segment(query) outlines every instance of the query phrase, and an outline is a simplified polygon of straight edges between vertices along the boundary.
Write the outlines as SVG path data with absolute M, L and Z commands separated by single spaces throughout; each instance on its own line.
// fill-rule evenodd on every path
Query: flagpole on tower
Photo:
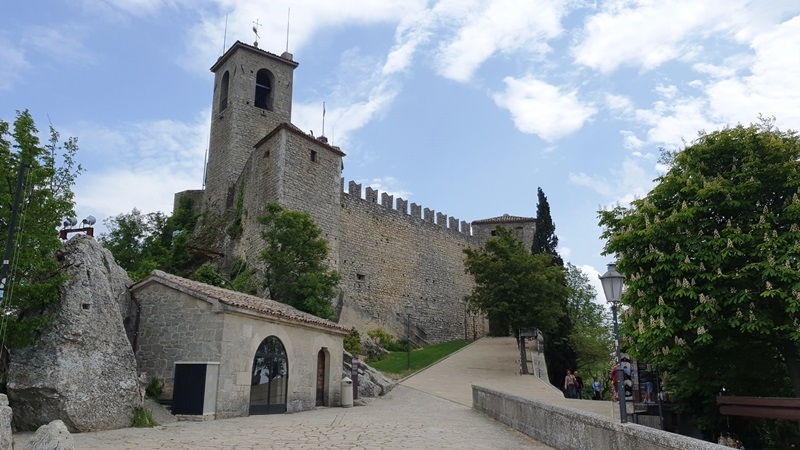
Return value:
M 325 102 L 323 102 L 323 111 L 322 120 L 322 136 L 325 136 L 325 116 L 326 112 L 325 107 Z

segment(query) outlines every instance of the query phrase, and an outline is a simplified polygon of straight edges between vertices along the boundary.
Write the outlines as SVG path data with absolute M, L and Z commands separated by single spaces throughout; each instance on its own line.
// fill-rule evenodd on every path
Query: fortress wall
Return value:
M 235 252 L 236 256 L 247 259 L 252 265 L 265 245 L 260 233 L 262 227 L 256 220 L 266 212 L 266 203 L 279 202 L 285 209 L 308 212 L 313 220 L 322 230 L 322 236 L 329 241 L 329 264 L 336 269 L 338 260 L 339 204 L 341 157 L 323 145 L 298 135 L 294 132 L 283 129 L 256 149 L 246 165 L 239 182 L 244 181 L 244 200 L 243 234 Z M 311 150 L 316 152 L 315 161 L 311 161 Z
M 326 146 L 293 133 L 283 130 L 280 134 L 286 136 L 286 150 L 281 197 L 281 203 L 286 209 L 304 211 L 308 212 L 313 220 L 322 230 L 322 236 L 329 242 L 329 265 L 337 269 L 339 241 L 339 221 L 342 157 L 334 153 Z M 315 152 L 314 162 L 311 157 L 311 151 Z
M 464 338 L 464 304 L 460 302 L 471 292 L 472 278 L 463 272 L 464 248 L 477 245 L 471 236 L 461 233 L 457 227 L 453 229 L 410 215 L 404 209 L 408 202 L 398 199 L 399 211 L 376 201 L 378 197 L 374 190 L 367 188 L 366 200 L 360 197 L 360 185 L 351 182 L 349 193 L 342 193 L 341 199 L 339 257 L 344 297 L 340 324 L 347 327 L 354 326 L 362 332 L 377 328 L 382 328 L 398 337 L 404 337 L 406 320 L 404 305 L 410 301 L 415 307 L 412 322 L 425 332 L 420 336 L 430 343 Z M 421 211 L 420 205 L 412 204 L 412 211 Z

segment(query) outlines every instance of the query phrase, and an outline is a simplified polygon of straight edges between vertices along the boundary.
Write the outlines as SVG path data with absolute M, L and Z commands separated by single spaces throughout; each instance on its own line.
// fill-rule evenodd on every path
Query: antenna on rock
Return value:
M 286 50 L 285 50 L 288 54 L 289 42 L 289 35 L 290 15 L 290 8 L 287 8 L 287 22 L 286 41 Z

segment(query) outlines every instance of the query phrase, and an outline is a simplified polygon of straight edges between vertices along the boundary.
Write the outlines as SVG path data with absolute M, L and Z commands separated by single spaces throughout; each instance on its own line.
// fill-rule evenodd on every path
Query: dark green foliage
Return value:
M 587 276 L 577 267 L 568 262 L 567 267 L 567 285 L 570 291 L 567 308 L 568 316 L 572 325 L 572 331 L 569 336 L 569 341 L 576 354 L 577 364 L 574 368 L 580 368 L 584 374 L 595 373 L 607 373 L 611 368 L 611 359 L 609 355 L 613 348 L 613 331 L 611 322 L 607 310 L 593 301 L 597 295 Z M 588 383 L 584 375 L 584 381 Z
M 153 427 L 158 426 L 158 423 L 154 420 L 152 416 L 152 412 L 148 409 L 141 407 L 136 407 L 133 411 L 131 426 L 139 428 L 149 428 Z
M 143 214 L 135 207 L 131 213 L 117 215 L 104 221 L 109 231 L 101 235 L 98 240 L 103 246 L 111 251 L 117 263 L 126 270 L 131 278 L 135 281 L 143 278 L 155 269 L 186 276 L 195 267 L 193 257 L 188 250 L 190 236 L 197 224 L 198 217 L 194 210 L 193 200 L 185 196 L 180 198 L 176 211 L 169 217 L 160 212 Z
M 210 263 L 205 263 L 196 270 L 190 277 L 192 280 L 214 286 L 228 288 L 229 283 L 218 273 Z
M 163 390 L 164 386 L 163 382 L 156 377 L 151 377 L 146 387 L 146 396 L 157 401 L 160 399 L 163 394 Z
M 367 332 L 368 336 L 378 343 L 383 348 L 390 351 L 404 351 L 407 347 L 407 341 L 404 339 L 400 340 L 396 339 L 393 335 L 381 329 L 375 329 Z
M 258 275 L 255 269 L 249 267 L 245 261 L 241 259 L 237 259 L 232 266 L 229 276 L 230 276 L 232 288 L 239 292 L 247 293 L 256 296 L 259 283 Z
M 482 249 L 466 249 L 465 271 L 474 277 L 475 285 L 468 299 L 471 306 L 480 310 L 517 330 L 537 327 L 544 331 L 553 330 L 557 325 L 559 317 L 564 313 L 558 307 L 567 297 L 563 268 L 550 265 L 551 258 L 547 255 L 532 255 L 514 235 L 512 231 L 499 226 L 496 236 L 486 241 Z
M 343 344 L 344 350 L 348 352 L 353 355 L 358 355 L 361 353 L 362 349 L 360 337 L 360 333 L 355 328 L 351 328 L 350 334 L 344 338 Z
M 550 330 L 543 330 L 545 346 L 544 353 L 551 383 L 557 386 L 563 385 L 563 376 L 567 370 L 574 370 L 577 366 L 577 355 L 575 350 L 572 346 L 573 325 L 572 318 L 568 313 L 568 304 L 567 299 L 563 298 L 557 307 L 561 312 L 558 318 L 557 326 Z M 557 251 L 558 238 L 555 234 L 555 225 L 551 216 L 549 204 L 546 197 L 541 188 L 538 188 L 537 196 L 538 196 L 536 223 L 536 227 L 530 253 L 547 255 L 551 258 L 550 264 L 557 266 L 563 266 L 563 261 Z
M 321 237 L 321 230 L 306 212 L 284 210 L 278 203 L 268 203 L 265 215 L 259 217 L 259 222 L 265 226 L 262 236 L 266 243 L 266 248 L 259 257 L 266 264 L 264 283 L 269 292 L 270 298 L 290 305 L 300 310 L 328 319 L 334 318 L 330 300 L 335 297 L 340 275 L 326 266 L 325 261 L 328 256 L 328 245 L 326 240 Z
M 48 306 L 60 300 L 60 288 L 67 277 L 59 270 L 59 263 L 54 257 L 54 252 L 62 247 L 57 231 L 63 220 L 75 216 L 72 187 L 82 170 L 81 166 L 75 163 L 74 158 L 78 150 L 76 138 L 70 138 L 62 142 L 57 131 L 50 127 L 48 142 L 42 146 L 37 135 L 38 131 L 28 110 L 18 112 L 12 128 L 9 123 L 0 120 L 0 233 L 2 245 L 0 252 L 4 253 L 20 165 L 27 164 L 31 166 L 26 172 L 15 234 L 10 270 L 3 303 L 4 330 L 0 330 L 7 346 L 19 347 L 32 344 L 36 332 L 47 324 L 47 319 L 43 314 Z
M 619 207 L 599 213 L 607 244 L 604 253 L 618 256 L 618 270 L 626 276 L 627 290 L 624 295 L 621 334 L 627 337 L 632 355 L 658 365 L 665 377 L 668 387 L 683 409 L 700 419 L 697 425 L 712 433 L 725 423 L 714 402 L 722 387 L 731 395 L 800 397 L 800 205 L 800 141 L 796 133 L 776 130 L 768 119 L 756 124 L 725 129 L 702 135 L 681 153 L 666 153 L 662 161 L 670 168 L 647 197 L 633 202 L 629 208 Z M 740 438 L 748 431 L 739 429 Z
M 244 209 L 244 184 L 243 182 L 239 184 L 236 200 L 236 207 L 234 219 L 229 226 L 226 231 L 231 238 L 236 239 L 240 237 L 243 231 L 243 217 L 245 212 Z
M 536 226 L 532 244 L 531 253 L 536 254 L 543 253 L 552 256 L 552 264 L 556 265 L 563 266 L 563 261 L 557 251 L 558 239 L 555 233 L 555 225 L 551 217 L 549 204 L 546 197 L 541 188 L 538 188 L 538 200 L 537 207 Z

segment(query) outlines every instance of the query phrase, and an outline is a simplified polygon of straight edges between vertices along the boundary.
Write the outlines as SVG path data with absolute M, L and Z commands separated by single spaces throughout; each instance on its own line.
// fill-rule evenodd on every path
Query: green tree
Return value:
M 536 225 L 531 249 L 531 253 L 536 254 L 543 253 L 552 256 L 552 264 L 563 266 L 563 260 L 557 252 L 558 239 L 555 233 L 555 225 L 551 217 L 549 204 L 547 198 L 539 186 L 537 194 L 538 198 L 537 208 Z
M 565 283 L 563 267 L 550 265 L 551 259 L 549 255 L 530 253 L 512 231 L 499 226 L 496 231 L 496 236 L 487 240 L 481 249 L 463 249 L 466 256 L 465 271 L 474 277 L 475 285 L 472 292 L 467 299 L 471 306 L 479 309 L 489 316 L 509 325 L 514 329 L 522 352 L 523 346 L 519 334 L 519 330 L 536 327 L 546 332 L 554 330 L 563 311 L 560 307 L 561 303 L 565 302 L 568 294 Z M 524 357 L 522 363 L 523 372 L 527 371 Z
M 574 370 L 577 366 L 577 357 L 571 336 L 573 336 L 573 326 L 571 316 L 567 312 L 568 305 L 565 297 L 560 304 L 561 313 L 556 327 L 548 331 L 543 330 L 544 340 L 544 353 L 548 370 L 548 374 L 551 384 L 558 386 L 563 385 L 563 376 L 567 370 Z M 555 233 L 555 225 L 551 217 L 549 204 L 547 198 L 541 188 L 538 188 L 537 197 L 538 197 L 536 223 L 536 227 L 530 253 L 548 255 L 551 259 L 550 264 L 563 267 L 563 261 L 557 251 L 558 239 Z
M 597 294 L 585 273 L 579 268 L 570 263 L 567 263 L 566 283 L 569 290 L 567 309 L 568 314 L 573 327 L 569 339 L 571 347 L 575 350 L 578 367 L 596 374 L 604 374 L 609 372 L 611 360 L 609 356 L 613 345 L 612 335 L 607 311 L 600 305 L 594 302 Z
M 259 257 L 266 264 L 264 282 L 271 299 L 288 304 L 300 310 L 328 319 L 333 319 L 334 316 L 330 301 L 335 295 L 340 276 L 338 272 L 327 267 L 325 261 L 328 256 L 328 243 L 321 235 L 321 231 L 307 212 L 284 210 L 278 203 L 269 203 L 263 216 L 259 217 L 259 222 L 266 227 L 261 234 L 267 245 Z
M 626 274 L 622 334 L 627 337 L 632 354 L 655 364 L 668 374 L 666 380 L 674 398 L 703 421 L 700 425 L 710 431 L 720 420 L 714 397 L 724 388 L 729 394 L 751 396 L 800 396 L 800 204 L 800 141 L 796 133 L 774 129 L 771 121 L 762 119 L 760 123 L 703 134 L 681 153 L 665 153 L 662 159 L 669 169 L 646 196 L 629 206 L 598 212 L 606 240 L 605 254 L 617 255 L 619 272 Z
M 83 168 L 73 160 L 78 150 L 77 139 L 70 138 L 62 142 L 59 133 L 51 127 L 48 142 L 41 146 L 34 121 L 29 112 L 25 110 L 17 113 L 12 129 L 7 122 L 0 120 L 0 221 L 0 235 L 8 237 L 10 220 L 20 165 L 25 164 L 31 166 L 26 171 L 11 260 L 11 265 L 2 305 L 3 329 L 1 333 L 7 346 L 24 346 L 32 344 L 36 331 L 47 325 L 47 317 L 43 314 L 47 306 L 60 301 L 60 288 L 66 277 L 59 269 L 59 264 L 53 253 L 62 247 L 56 230 L 65 218 L 74 217 L 74 195 L 71 189 Z
M 180 198 L 178 206 L 173 215 L 168 216 L 161 212 L 142 214 L 136 207 L 130 212 L 107 218 L 104 222 L 109 231 L 99 236 L 98 241 L 113 254 L 117 263 L 126 270 L 131 278 L 135 281 L 147 276 L 154 268 L 181 275 L 186 275 L 192 272 L 193 257 L 188 250 L 190 236 L 197 224 L 197 215 L 194 211 L 193 199 L 184 196 Z

